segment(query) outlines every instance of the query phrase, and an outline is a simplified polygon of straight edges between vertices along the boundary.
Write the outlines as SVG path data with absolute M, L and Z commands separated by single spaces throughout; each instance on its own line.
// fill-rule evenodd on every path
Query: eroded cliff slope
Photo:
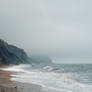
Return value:
M 24 50 L 12 45 L 10 45 L 6 42 L 4 40 L 0 39 L 0 65 L 3 64 L 9 65 L 10 64 L 22 64 L 20 63 L 26 64 L 24 63 L 29 63 L 29 59 L 27 55 Z

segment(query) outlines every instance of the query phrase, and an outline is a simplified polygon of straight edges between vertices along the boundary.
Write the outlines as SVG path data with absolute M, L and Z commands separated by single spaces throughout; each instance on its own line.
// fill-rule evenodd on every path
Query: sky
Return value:
M 59 63 L 77 63 L 73 60 L 70 60 L 69 62 L 69 58 L 77 59 L 79 60 L 78 63 L 92 63 L 91 59 L 92 57 L 92 0 L 0 0 L 0 38 L 4 39 L 6 41 L 11 44 L 13 44 L 21 48 L 25 49 L 25 51 L 29 53 L 44 54 L 52 57 L 64 59 L 68 59 L 68 61 L 64 60 L 66 61 L 59 60 Z

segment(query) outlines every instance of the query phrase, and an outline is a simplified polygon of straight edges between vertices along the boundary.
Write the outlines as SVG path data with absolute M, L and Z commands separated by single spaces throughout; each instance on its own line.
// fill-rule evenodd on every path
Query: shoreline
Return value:
M 11 74 L 15 72 L 10 72 L 2 70 L 0 70 L 0 92 L 43 92 L 42 89 L 43 88 L 39 85 L 33 84 L 29 83 L 31 84 L 27 83 L 16 82 L 9 80 L 12 78 Z M 4 68 L 9 66 L 2 66 L 4 67 L 0 67 L 0 68 Z

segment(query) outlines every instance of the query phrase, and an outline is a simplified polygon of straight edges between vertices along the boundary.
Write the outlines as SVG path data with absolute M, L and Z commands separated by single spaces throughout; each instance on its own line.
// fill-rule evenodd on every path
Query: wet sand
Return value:
M 9 80 L 13 77 L 9 76 L 14 72 L 9 72 L 0 70 L 0 92 L 44 92 L 40 89 L 43 88 L 39 85 L 32 84 L 24 83 L 16 82 Z

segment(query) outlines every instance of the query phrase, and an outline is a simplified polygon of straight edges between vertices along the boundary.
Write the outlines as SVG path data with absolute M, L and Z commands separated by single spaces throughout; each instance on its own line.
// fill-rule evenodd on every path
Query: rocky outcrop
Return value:
M 24 51 L 24 50 L 12 45 L 10 45 L 6 42 L 5 41 L 0 39 L 0 64 L 7 64 L 5 65 L 12 64 L 18 64 L 25 63 L 23 64 L 28 63 L 29 63 L 29 59 L 27 55 Z

